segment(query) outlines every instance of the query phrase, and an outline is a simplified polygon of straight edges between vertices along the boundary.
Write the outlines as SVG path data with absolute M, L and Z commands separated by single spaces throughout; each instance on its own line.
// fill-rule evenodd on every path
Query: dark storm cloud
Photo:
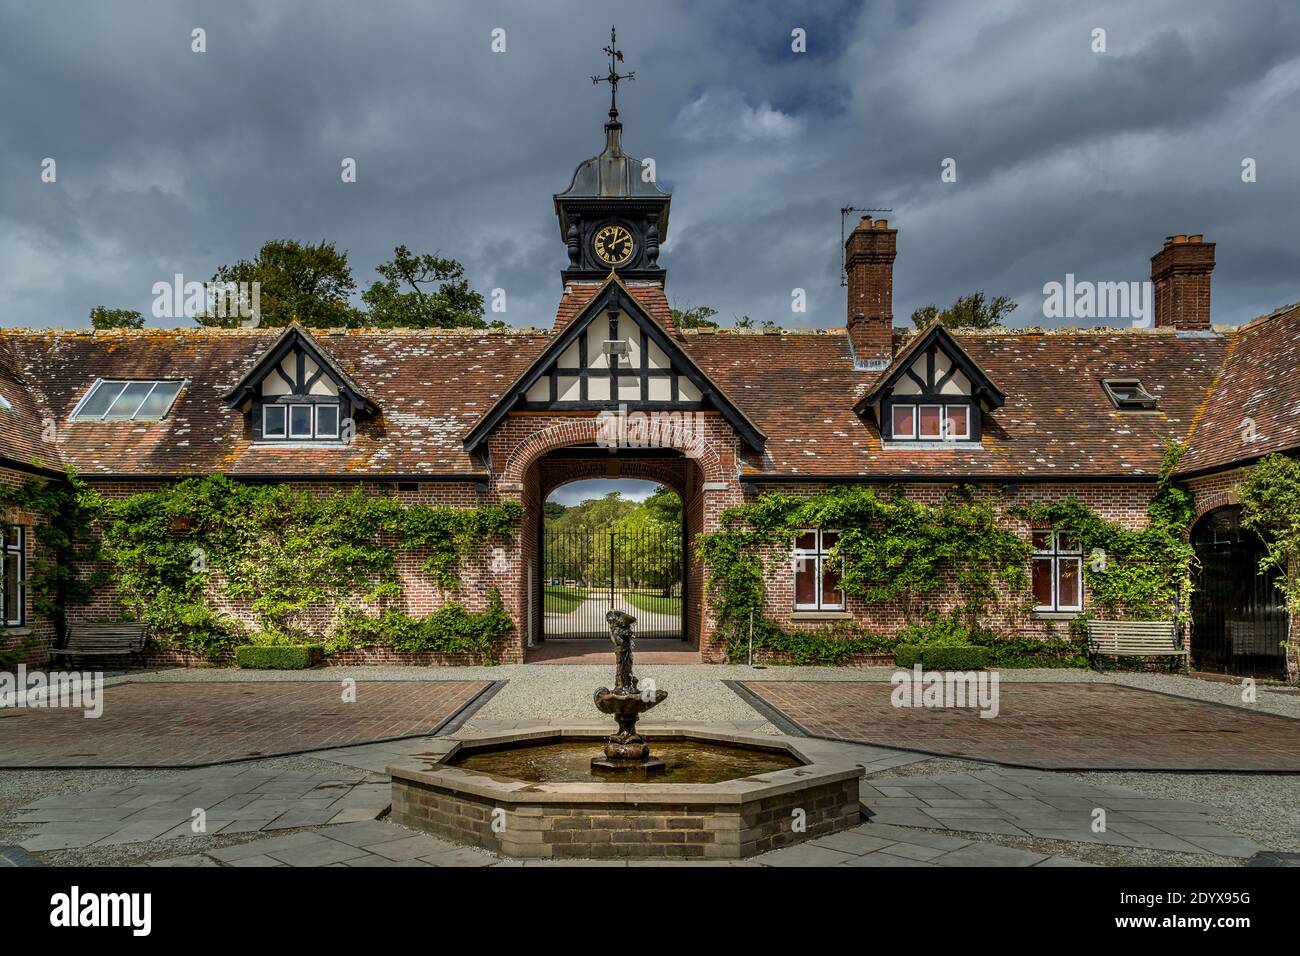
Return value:
M 15 3 L 0 3 L 0 315 L 3 325 L 84 325 L 94 304 L 150 310 L 152 284 L 180 272 L 199 280 L 272 238 L 329 239 L 347 249 L 362 287 L 396 243 L 461 258 L 478 289 L 504 288 L 512 325 L 550 324 L 565 256 L 550 202 L 579 161 L 599 150 L 606 96 L 591 84 L 612 19 L 637 79 L 621 95 L 627 148 L 656 160 L 661 182 L 675 193 L 671 235 L 663 254 L 672 299 L 789 325 L 840 325 L 839 206 L 888 205 L 900 230 L 895 315 L 978 288 L 1020 298 L 1019 325 L 1040 322 L 1041 286 L 1068 273 L 1099 280 L 1143 279 L 1164 235 L 1200 231 L 1219 243 L 1214 292 L 1216 321 L 1240 321 L 1300 296 L 1300 256 L 1293 239 L 1300 188 L 1300 18 L 1291 3 L 1056 3 L 589 3 L 56 2 Z M 1242 184 L 1239 165 L 1248 155 L 1259 163 L 1259 182 Z M 58 160 L 58 184 L 40 183 L 40 161 Z M 206 29 L 208 53 L 190 52 L 190 30 Z M 358 182 L 340 182 L 342 158 L 357 159 Z M 940 183 L 940 162 L 957 160 L 958 183 Z M 807 290 L 809 312 L 790 312 L 793 288 Z M 808 54 L 789 50 L 793 28 L 807 31 Z M 1091 30 L 1107 30 L 1107 53 L 1090 52 Z M 491 30 L 506 29 L 507 53 L 490 52 Z

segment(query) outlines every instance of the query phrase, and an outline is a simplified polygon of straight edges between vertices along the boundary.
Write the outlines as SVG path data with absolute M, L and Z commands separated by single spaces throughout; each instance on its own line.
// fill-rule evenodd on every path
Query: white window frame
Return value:
M 823 580 L 825 563 L 829 557 L 829 549 L 824 546 L 823 534 L 839 534 L 838 529 L 802 529 L 796 533 L 796 540 L 806 534 L 815 534 L 815 545 L 813 549 L 800 548 L 796 545 L 793 549 L 791 570 L 792 574 L 792 585 L 799 568 L 800 562 L 813 561 L 816 599 L 814 603 L 799 603 L 796 596 L 794 600 L 794 611 L 841 611 L 846 609 L 845 598 L 842 584 L 843 574 L 843 560 L 840 561 L 840 601 L 836 604 L 827 603 L 823 598 Z
M 324 442 L 337 441 L 341 437 L 344 420 L 342 416 L 342 404 L 338 402 L 266 402 L 262 404 L 262 425 L 260 441 L 271 444 L 302 442 Z M 280 408 L 284 410 L 284 431 L 276 434 L 269 433 L 267 426 L 267 409 Z M 295 432 L 293 430 L 293 410 L 306 408 L 309 412 L 309 432 Z M 336 422 L 334 430 L 329 433 L 321 432 L 319 410 L 326 407 L 334 409 Z
M 971 416 L 971 407 L 964 403 L 944 404 L 941 425 L 941 430 L 944 440 L 969 440 L 970 436 Z M 965 413 L 965 430 L 962 434 L 951 433 L 949 429 L 950 416 L 949 409 L 962 408 Z
M 314 437 L 319 439 L 328 438 L 335 439 L 339 437 L 341 424 L 340 415 L 340 406 L 336 403 L 320 403 L 315 405 L 313 413 L 313 419 Z M 335 413 L 335 426 L 333 431 L 329 433 L 321 432 L 319 411 L 324 408 L 332 408 Z
M 288 440 L 313 440 L 315 436 L 315 412 L 311 403 L 286 403 L 287 412 L 286 425 L 286 432 Z M 293 429 L 293 411 L 300 408 L 306 408 L 308 412 L 308 429 L 306 434 L 295 433 Z
M 907 402 L 897 402 L 890 406 L 890 440 L 936 442 L 970 440 L 972 424 L 973 408 L 969 403 Z M 940 429 L 938 435 L 921 435 L 921 409 L 939 409 Z M 895 424 L 892 417 L 895 410 L 901 408 L 911 408 L 913 426 L 910 433 L 900 433 L 895 430 Z M 965 413 L 965 430 L 960 433 L 953 432 L 949 426 L 949 409 L 963 409 Z
M 1063 549 L 1060 544 L 1062 537 L 1078 537 L 1066 531 L 1052 531 L 1040 528 L 1033 530 L 1033 534 L 1049 533 L 1049 543 L 1047 549 L 1034 549 L 1030 562 L 1050 559 L 1052 600 L 1051 605 L 1036 605 L 1035 610 L 1041 612 L 1082 612 L 1084 586 L 1082 552 L 1082 542 L 1074 549 Z M 1062 604 L 1059 592 L 1060 564 L 1062 560 L 1075 561 L 1078 569 L 1077 578 L 1078 583 L 1077 602 L 1072 604 Z
M 917 437 L 919 426 L 919 418 L 916 404 L 912 403 L 895 403 L 891 408 L 891 439 L 913 440 Z M 900 434 L 896 429 L 896 423 L 892 416 L 895 410 L 900 408 L 910 408 L 912 413 L 912 426 L 910 432 L 906 434 Z
M 265 439 L 277 439 L 282 440 L 287 438 L 288 434 L 288 405 L 273 403 L 267 403 L 262 406 L 263 411 L 262 428 L 262 437 Z M 284 414 L 283 416 L 284 422 L 282 429 L 278 434 L 273 434 L 268 431 L 267 420 L 267 415 L 268 409 L 277 408 L 283 410 Z
M 14 524 L 0 524 L 0 616 L 9 597 L 4 593 L 4 566 L 10 556 L 17 556 L 17 596 L 17 618 L 0 617 L 0 626 L 11 627 L 22 627 L 25 621 L 26 587 L 25 542 L 26 529 L 22 526 Z M 16 532 L 16 542 L 13 538 L 12 532 Z

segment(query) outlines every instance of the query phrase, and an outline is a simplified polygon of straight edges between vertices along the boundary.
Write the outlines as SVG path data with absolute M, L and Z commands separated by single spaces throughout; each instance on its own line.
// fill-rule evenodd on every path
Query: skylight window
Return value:
M 1102 379 L 1102 386 L 1114 406 L 1120 410 L 1151 410 L 1156 408 L 1157 400 L 1142 384 L 1138 379 Z
M 0 411 L 12 411 L 13 408 L 11 404 L 3 394 L 0 394 Z
M 99 379 L 95 383 L 70 416 L 71 421 L 139 421 L 160 420 L 165 418 L 184 382 L 174 381 L 132 381 Z

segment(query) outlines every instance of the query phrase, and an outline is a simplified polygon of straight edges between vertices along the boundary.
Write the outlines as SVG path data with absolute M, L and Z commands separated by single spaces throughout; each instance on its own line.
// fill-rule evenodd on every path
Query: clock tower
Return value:
M 660 244 L 666 240 L 671 196 L 654 182 L 654 167 L 624 153 L 621 141 L 622 126 L 619 121 L 616 100 L 618 82 L 635 78 L 634 73 L 620 74 L 617 67 L 623 60 L 612 29 L 610 45 L 603 50 L 609 57 L 609 74 L 592 78 L 594 83 L 609 82 L 611 89 L 610 116 L 605 126 L 605 147 L 600 154 L 579 164 L 566 191 L 554 195 L 556 214 L 568 254 L 568 266 L 561 274 L 566 284 L 575 280 L 599 281 L 613 271 L 625 280 L 664 280 L 665 272 L 658 264 Z

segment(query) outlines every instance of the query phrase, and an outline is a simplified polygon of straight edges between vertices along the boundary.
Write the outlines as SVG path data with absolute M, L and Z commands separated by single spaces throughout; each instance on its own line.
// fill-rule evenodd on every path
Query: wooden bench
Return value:
M 1090 620 L 1087 625 L 1087 646 L 1089 662 L 1098 670 L 1102 670 L 1101 661 L 1103 657 L 1178 657 L 1183 659 L 1183 668 L 1188 666 L 1188 649 L 1177 641 L 1177 625 L 1172 621 L 1120 621 Z
M 69 625 L 67 629 L 67 640 L 64 647 L 52 649 L 50 653 L 51 658 L 118 657 L 139 653 L 144 649 L 146 634 L 145 625 L 133 623 L 100 624 Z

